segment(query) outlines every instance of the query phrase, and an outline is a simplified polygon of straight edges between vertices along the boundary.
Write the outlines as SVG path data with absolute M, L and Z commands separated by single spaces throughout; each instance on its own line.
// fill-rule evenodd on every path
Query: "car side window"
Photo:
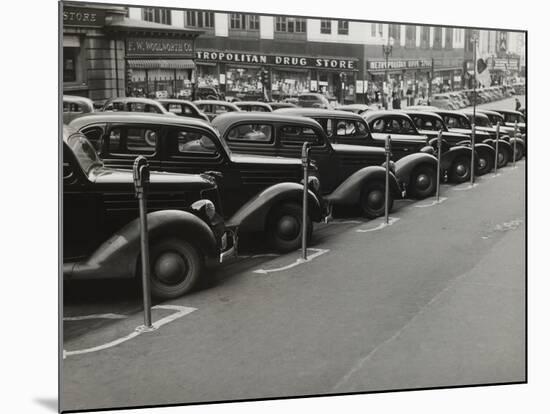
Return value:
M 415 132 L 415 130 L 410 121 L 406 119 L 402 119 L 401 122 L 401 129 L 400 133 L 403 134 L 411 134 Z
M 169 131 L 167 138 L 167 141 L 170 153 L 174 155 L 188 155 L 209 157 L 218 155 L 219 151 L 212 137 L 202 131 L 179 128 Z
M 335 124 L 336 124 L 336 134 L 339 136 L 348 137 L 352 137 L 365 136 L 367 132 L 365 125 L 359 122 L 352 120 L 337 120 Z
M 108 145 L 109 153 L 135 154 L 150 155 L 155 154 L 159 131 L 148 126 L 139 127 L 115 127 L 110 130 L 108 138 Z
M 90 126 L 90 127 L 84 128 L 81 132 L 83 133 L 93 146 L 96 151 L 100 153 L 101 147 L 101 142 L 104 131 L 102 126 Z
M 424 129 L 425 125 L 423 120 L 422 118 L 417 116 L 413 118 L 414 122 L 418 129 Z
M 323 144 L 320 136 L 312 128 L 299 126 L 289 125 L 285 125 L 280 128 L 280 140 L 283 146 L 301 146 L 305 142 L 309 142 L 315 146 L 322 146 Z
M 384 119 L 380 118 L 380 119 L 375 120 L 371 126 L 372 130 L 375 132 L 383 132 L 385 128 L 385 125 L 386 123 Z
M 273 129 L 272 125 L 266 124 L 241 124 L 235 126 L 229 130 L 227 137 L 228 141 L 236 142 L 273 143 Z

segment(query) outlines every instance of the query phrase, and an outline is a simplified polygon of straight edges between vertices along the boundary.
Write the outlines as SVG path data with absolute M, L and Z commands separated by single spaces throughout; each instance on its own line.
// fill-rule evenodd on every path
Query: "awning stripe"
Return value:
M 127 62 L 129 68 L 136 69 L 194 69 L 195 65 L 194 61 L 190 59 L 128 59 Z

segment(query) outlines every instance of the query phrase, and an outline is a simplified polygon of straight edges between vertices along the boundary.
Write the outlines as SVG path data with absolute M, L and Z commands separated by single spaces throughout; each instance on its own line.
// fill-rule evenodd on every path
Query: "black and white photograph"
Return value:
M 525 26 L 501 27 L 497 18 L 477 27 L 467 20 L 451 26 L 441 21 L 396 21 L 388 5 L 386 20 L 358 18 L 350 7 L 345 16 L 324 16 L 313 7 L 308 13 L 271 13 L 215 6 L 187 7 L 184 1 L 168 6 L 145 0 L 140 5 L 67 1 L 59 2 L 59 280 L 59 411 L 68 412 L 189 405 L 497 385 L 520 387 L 527 383 L 527 35 Z

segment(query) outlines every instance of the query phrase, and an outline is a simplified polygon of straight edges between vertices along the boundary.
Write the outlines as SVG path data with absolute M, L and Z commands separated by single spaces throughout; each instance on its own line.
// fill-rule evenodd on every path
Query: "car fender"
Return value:
M 509 142 L 505 141 L 499 139 L 498 145 L 500 146 L 498 147 L 506 148 L 510 155 L 512 155 L 512 147 Z M 496 140 L 494 139 L 488 139 L 482 142 L 486 144 L 487 144 L 494 148 L 496 148 Z
M 472 153 L 471 147 L 461 146 L 454 146 L 447 151 L 441 155 L 441 161 L 440 166 L 442 171 L 446 171 L 450 169 L 457 157 L 461 156 L 465 156 L 471 159 Z
M 295 202 L 302 206 L 303 196 L 303 185 L 297 183 L 285 182 L 273 185 L 265 189 L 246 203 L 225 222 L 226 227 L 233 228 L 237 227 L 241 231 L 264 231 L 266 220 L 269 213 L 274 206 L 286 202 Z M 308 190 L 308 212 L 312 221 L 318 222 L 322 220 L 322 212 L 321 203 L 316 195 L 310 190 Z
M 395 162 L 395 174 L 401 184 L 402 183 L 409 184 L 411 175 L 415 168 L 422 164 L 432 166 L 437 170 L 437 158 L 433 155 L 426 153 L 419 152 L 419 153 L 410 154 L 400 159 Z
M 476 143 L 474 147 L 477 154 L 484 151 L 489 153 L 491 157 L 494 157 L 495 155 L 495 150 L 491 145 L 484 143 Z
M 442 139 L 441 142 L 442 153 L 444 153 L 448 151 L 451 147 L 451 145 L 444 139 Z M 433 138 L 428 141 L 428 144 L 434 148 L 434 154 L 436 153 L 437 149 L 437 144 L 438 138 Z
M 381 166 L 368 166 L 357 171 L 340 184 L 333 192 L 325 197 L 326 201 L 332 204 L 349 205 L 357 205 L 360 200 L 361 191 L 364 185 L 375 180 L 385 182 L 385 168 Z M 401 189 L 394 173 L 390 172 L 390 189 L 393 196 L 398 199 L 402 198 Z
M 131 278 L 135 276 L 140 252 L 140 232 L 139 217 L 126 225 L 116 232 L 97 248 L 87 260 L 81 262 L 64 264 L 64 279 L 70 279 Z M 178 237 L 191 242 L 198 247 L 207 263 L 212 260 L 219 260 L 219 253 L 218 244 L 213 232 L 203 220 L 188 212 L 177 210 L 164 210 L 147 213 L 147 227 L 150 244 L 163 237 Z
M 518 137 L 516 138 L 510 138 L 509 143 L 512 151 L 513 149 L 514 142 L 517 144 L 515 145 L 521 146 L 523 149 L 523 153 L 525 150 L 525 141 L 522 139 Z

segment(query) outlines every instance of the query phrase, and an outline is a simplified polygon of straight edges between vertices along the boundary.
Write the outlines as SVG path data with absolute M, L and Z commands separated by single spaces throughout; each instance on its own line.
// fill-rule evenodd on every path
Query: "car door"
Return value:
M 142 155 L 147 159 L 151 170 L 160 170 L 161 166 L 158 146 L 159 138 L 162 129 L 160 125 L 155 125 L 135 123 L 114 123 L 106 125 L 100 146 L 99 155 L 107 166 L 115 168 L 131 169 L 137 156 Z

